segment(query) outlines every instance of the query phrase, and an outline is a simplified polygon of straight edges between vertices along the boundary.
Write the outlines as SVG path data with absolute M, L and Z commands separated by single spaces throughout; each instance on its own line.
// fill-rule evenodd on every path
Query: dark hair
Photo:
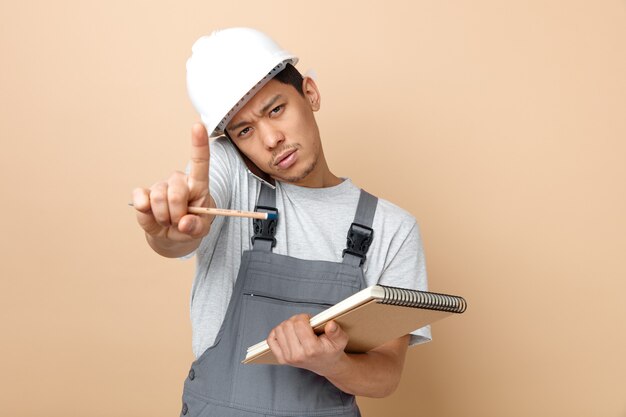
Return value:
M 304 96 L 304 93 L 302 89 L 303 77 L 297 69 L 291 64 L 287 63 L 285 68 L 276 75 L 275 74 L 274 79 L 284 84 L 289 84 L 293 86 L 298 92 L 302 96 Z

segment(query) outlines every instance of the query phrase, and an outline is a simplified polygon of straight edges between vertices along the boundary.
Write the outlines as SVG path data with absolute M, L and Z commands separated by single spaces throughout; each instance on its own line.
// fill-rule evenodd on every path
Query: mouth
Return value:
M 275 160 L 273 165 L 281 169 L 286 169 L 293 165 L 297 159 L 297 149 L 292 148 L 285 151 L 278 156 Z

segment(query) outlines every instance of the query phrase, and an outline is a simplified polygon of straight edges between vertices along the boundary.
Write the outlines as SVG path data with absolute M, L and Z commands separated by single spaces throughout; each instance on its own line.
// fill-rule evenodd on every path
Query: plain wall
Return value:
M 298 69 L 315 69 L 323 101 L 318 117 L 328 161 L 334 172 L 412 212 L 420 223 L 426 251 L 431 290 L 465 295 L 470 305 L 466 314 L 433 325 L 434 342 L 410 349 L 401 385 L 394 395 L 382 400 L 360 399 L 364 416 L 626 416 L 626 1 L 347 1 L 293 2 L 111 1 L 0 2 L 0 168 L 2 184 L 0 414 L 7 416 L 170 416 L 179 413 L 182 384 L 192 358 L 188 302 L 195 262 L 163 259 L 149 250 L 128 203 L 132 187 L 148 186 L 187 164 L 191 124 L 198 119 L 185 93 L 185 62 L 195 39 L 219 27 L 252 26 L 265 31 L 302 58 Z

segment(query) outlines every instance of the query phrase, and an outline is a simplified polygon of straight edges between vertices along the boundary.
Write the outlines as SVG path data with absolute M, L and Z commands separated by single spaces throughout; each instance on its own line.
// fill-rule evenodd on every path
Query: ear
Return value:
M 319 111 L 320 107 L 321 98 L 318 87 L 313 79 L 309 77 L 304 77 L 302 85 L 302 88 L 304 96 L 311 108 L 314 112 Z

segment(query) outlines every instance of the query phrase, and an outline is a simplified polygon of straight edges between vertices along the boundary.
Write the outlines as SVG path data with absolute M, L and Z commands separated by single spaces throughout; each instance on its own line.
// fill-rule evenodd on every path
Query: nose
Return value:
M 281 130 L 271 123 L 264 123 L 260 127 L 262 140 L 265 147 L 270 150 L 274 149 L 284 141 L 285 139 L 283 132 Z M 256 128 L 259 129 L 259 127 Z

